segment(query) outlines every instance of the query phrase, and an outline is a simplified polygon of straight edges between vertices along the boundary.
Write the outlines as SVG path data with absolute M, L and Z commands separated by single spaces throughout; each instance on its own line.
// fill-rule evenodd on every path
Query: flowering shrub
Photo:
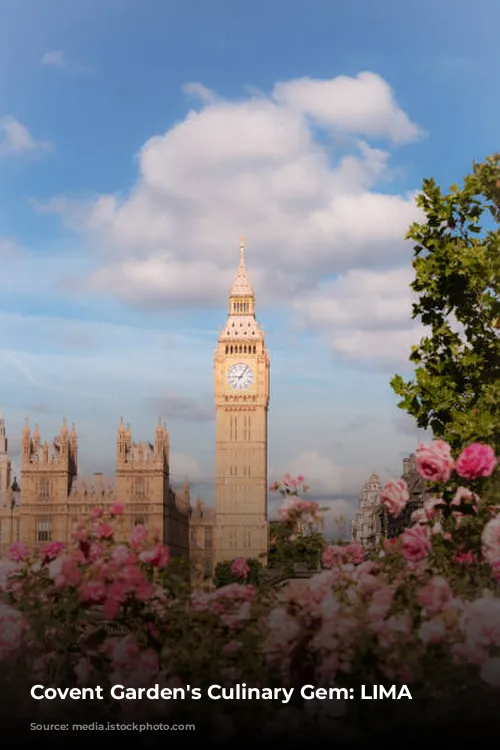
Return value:
M 500 687 L 500 600 L 496 595 L 500 569 L 500 507 L 485 504 L 473 484 L 494 473 L 497 460 L 488 446 L 469 446 L 455 461 L 445 443 L 438 441 L 418 448 L 417 465 L 420 475 L 446 483 L 457 475 L 466 482 L 459 490 L 443 487 L 414 518 L 414 525 L 373 553 L 356 544 L 329 546 L 322 554 L 325 570 L 305 581 L 293 581 L 275 590 L 249 585 L 250 561 L 240 559 L 226 563 L 235 581 L 209 592 L 192 591 L 160 541 L 147 546 L 145 528 L 135 527 L 127 545 L 113 542 L 115 519 L 98 510 L 75 530 L 73 548 L 66 550 L 59 543 L 49 543 L 34 557 L 20 544 L 12 545 L 9 560 L 3 561 L 0 582 L 4 601 L 0 605 L 0 658 L 9 689 L 1 698 L 4 709 L 25 717 L 34 711 L 28 688 L 35 682 L 56 687 L 116 684 L 134 687 L 172 687 L 245 684 L 283 687 L 312 684 L 316 686 L 401 683 L 411 686 L 413 696 L 448 696 L 453 700 L 470 684 L 480 707 L 491 689 Z M 287 707 L 275 702 L 243 701 L 224 718 L 240 728 L 271 725 L 280 718 L 291 728 Z M 381 499 L 391 513 L 400 513 L 408 499 L 408 490 L 400 480 L 386 484 Z M 209 722 L 222 711 L 217 705 L 182 701 L 174 706 L 192 722 L 202 716 Z M 129 718 L 141 703 L 113 701 L 100 707 L 102 711 L 126 711 Z M 147 709 L 166 719 L 173 710 L 173 701 L 148 701 Z M 65 712 L 83 710 L 81 701 L 64 708 Z M 315 714 L 307 711 L 304 721 L 316 721 Z M 355 711 L 355 702 L 345 703 L 344 710 Z M 399 701 L 396 713 L 405 716 Z
M 306 563 L 310 569 L 314 569 L 318 567 L 320 559 L 325 543 L 321 533 L 322 527 L 321 508 L 317 502 L 304 499 L 299 494 L 308 492 L 308 487 L 304 482 L 304 477 L 300 475 L 294 479 L 287 473 L 281 482 L 274 482 L 269 489 L 273 492 L 278 492 L 283 496 L 284 500 L 279 510 L 280 521 L 271 523 L 269 562 L 270 567 L 283 567 L 286 574 L 293 574 L 293 563 Z
M 218 563 L 215 569 L 213 580 L 213 584 L 218 588 L 234 583 L 258 585 L 261 579 L 262 570 L 263 566 L 259 560 L 251 558 L 247 559 L 243 558 L 237 558 L 232 561 L 226 561 Z

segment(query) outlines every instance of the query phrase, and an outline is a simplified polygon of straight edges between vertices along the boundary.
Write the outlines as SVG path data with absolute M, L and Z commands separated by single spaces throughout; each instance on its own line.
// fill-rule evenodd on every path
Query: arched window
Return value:
M 233 346 L 231 345 L 230 349 L 230 353 L 233 354 Z
M 253 349 L 253 353 L 256 354 L 256 347 L 254 344 Z

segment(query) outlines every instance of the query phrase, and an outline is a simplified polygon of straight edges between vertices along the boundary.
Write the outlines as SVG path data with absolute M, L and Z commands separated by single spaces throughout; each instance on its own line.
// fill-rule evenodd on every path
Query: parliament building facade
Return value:
M 199 497 L 192 506 L 188 481 L 181 490 L 173 490 L 170 477 L 170 438 L 166 425 L 159 420 L 152 442 L 134 443 L 129 425 L 120 422 L 116 442 L 116 469 L 112 483 L 99 474 L 87 479 L 78 477 L 78 439 L 75 425 L 70 429 L 64 419 L 58 436 L 51 441 L 43 440 L 36 425 L 32 431 L 27 420 L 22 433 L 19 482 L 14 478 L 5 422 L 0 417 L 0 556 L 4 556 L 12 543 L 18 541 L 35 550 L 50 541 L 70 543 L 75 525 L 97 506 L 108 509 L 118 500 L 126 508 L 118 523 L 117 536 L 125 540 L 135 525 L 145 525 L 152 539 L 159 539 L 168 546 L 173 556 L 189 556 L 195 579 L 209 579 L 217 562 L 238 557 L 259 557 L 264 561 L 268 547 L 267 493 L 269 376 L 270 360 L 265 344 L 263 329 L 256 321 L 254 292 L 247 275 L 244 246 L 241 241 L 239 265 L 234 283 L 230 291 L 227 323 L 219 335 L 214 357 L 214 391 L 216 415 L 216 453 L 215 508 L 206 506 Z

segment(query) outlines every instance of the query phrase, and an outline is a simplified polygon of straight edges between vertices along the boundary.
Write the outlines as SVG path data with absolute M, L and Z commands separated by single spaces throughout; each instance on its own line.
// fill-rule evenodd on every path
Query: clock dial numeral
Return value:
M 252 369 L 246 364 L 243 363 L 239 364 L 235 364 L 228 369 L 227 380 L 232 389 L 237 390 L 243 390 L 251 386 L 254 381 L 254 374 Z

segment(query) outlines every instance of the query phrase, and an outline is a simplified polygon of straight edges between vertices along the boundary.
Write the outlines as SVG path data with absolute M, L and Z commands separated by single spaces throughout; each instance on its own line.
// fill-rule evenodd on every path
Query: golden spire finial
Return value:
M 230 297 L 237 296 L 253 297 L 253 290 L 248 280 L 245 259 L 245 239 L 243 231 L 241 231 L 240 240 L 240 250 L 239 263 L 235 279 L 230 291 Z

